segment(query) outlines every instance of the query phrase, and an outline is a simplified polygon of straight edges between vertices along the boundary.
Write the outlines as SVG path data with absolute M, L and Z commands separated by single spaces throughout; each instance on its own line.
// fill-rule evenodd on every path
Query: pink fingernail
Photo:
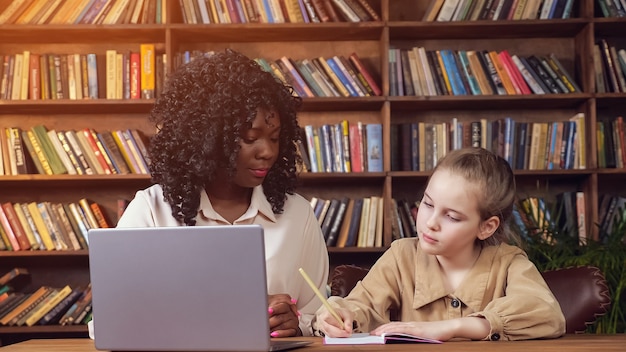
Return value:
M 279 335 L 278 332 L 272 332 L 270 335 L 273 337 L 277 337 Z
M 299 317 L 303 314 L 299 311 L 297 311 L 298 318 Z
M 271 314 L 273 314 L 273 308 L 269 307 L 268 309 L 268 313 Z
M 291 301 L 294 305 L 295 304 L 297 303 L 297 299 L 292 298 Z

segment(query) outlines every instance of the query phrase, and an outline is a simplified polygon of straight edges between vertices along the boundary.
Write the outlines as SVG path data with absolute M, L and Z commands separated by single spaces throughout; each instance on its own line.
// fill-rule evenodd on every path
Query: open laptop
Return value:
M 215 226 L 93 229 L 89 231 L 89 256 L 94 318 L 95 347 L 102 350 L 151 351 L 271 351 L 300 347 L 309 343 L 304 341 L 270 341 L 269 330 L 263 228 L 257 225 L 236 225 L 232 226 Z

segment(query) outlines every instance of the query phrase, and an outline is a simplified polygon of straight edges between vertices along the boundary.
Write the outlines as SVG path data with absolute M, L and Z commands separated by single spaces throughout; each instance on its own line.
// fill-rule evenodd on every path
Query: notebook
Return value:
M 351 345 L 366 344 L 387 344 L 410 343 L 429 343 L 438 344 L 442 343 L 441 341 L 402 333 L 384 333 L 380 335 L 371 335 L 368 333 L 354 333 L 351 337 L 343 338 L 334 338 L 326 336 L 324 339 L 324 344 L 347 344 Z
M 263 228 L 257 225 L 89 229 L 89 259 L 92 288 L 92 303 L 95 340 L 95 348 L 103 350 L 147 351 L 264 351 L 288 349 L 302 346 L 310 342 L 285 340 L 277 342 L 276 347 L 270 346 L 269 330 Z

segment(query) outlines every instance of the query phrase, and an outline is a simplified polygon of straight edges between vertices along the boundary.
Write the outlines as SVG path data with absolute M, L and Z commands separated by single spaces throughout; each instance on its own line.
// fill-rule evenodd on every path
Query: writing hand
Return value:
M 277 294 L 273 295 L 268 295 L 268 307 L 270 331 L 270 336 L 275 337 L 286 337 L 303 335 L 299 327 L 299 312 L 296 305 L 296 300 L 291 298 L 291 296 L 287 294 Z
M 352 323 L 354 319 L 353 313 L 346 309 L 333 307 L 344 323 L 343 328 L 335 317 L 325 308 L 322 308 L 317 315 L 317 319 L 319 323 L 318 329 L 322 330 L 324 334 L 330 337 L 349 337 L 352 333 Z

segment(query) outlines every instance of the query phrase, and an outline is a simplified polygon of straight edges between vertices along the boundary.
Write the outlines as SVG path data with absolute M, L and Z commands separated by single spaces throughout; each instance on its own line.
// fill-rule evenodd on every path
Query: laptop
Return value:
M 92 288 L 92 303 L 95 340 L 95 347 L 100 350 L 149 351 L 262 351 L 284 350 L 303 346 L 311 342 L 286 340 L 278 341 L 270 339 L 269 328 L 263 228 L 258 225 L 213 226 L 89 229 L 89 259 Z

